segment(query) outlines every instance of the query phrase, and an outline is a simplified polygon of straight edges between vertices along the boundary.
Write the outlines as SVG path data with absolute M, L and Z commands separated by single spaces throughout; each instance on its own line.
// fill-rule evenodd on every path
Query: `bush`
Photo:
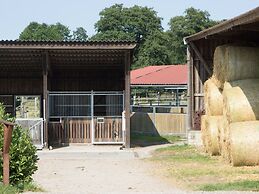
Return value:
M 12 141 L 10 149 L 10 182 L 12 185 L 16 185 L 21 183 L 28 182 L 32 181 L 32 176 L 37 169 L 37 165 L 36 165 L 38 158 L 36 154 L 36 148 L 32 143 L 32 141 L 29 134 L 29 131 L 21 128 L 21 127 L 16 125 L 13 130 L 12 137 Z M 15 119 L 11 117 L 7 114 L 5 114 L 3 106 L 0 103 L 0 118 L 6 120 L 10 121 L 14 121 Z M 3 146 L 3 126 L 0 125 L 0 147 L 2 150 Z M 3 176 L 3 160 L 1 156 L 0 158 L 0 180 L 2 180 Z

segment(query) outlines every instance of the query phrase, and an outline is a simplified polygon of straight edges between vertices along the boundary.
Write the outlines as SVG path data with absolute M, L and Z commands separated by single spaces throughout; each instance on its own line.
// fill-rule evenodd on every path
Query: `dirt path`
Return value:
M 173 194 L 177 194 L 190 193 L 185 191 L 181 191 L 165 179 L 157 176 L 154 172 L 153 165 L 144 161 L 139 157 L 144 156 L 153 149 L 133 150 L 119 150 L 119 147 L 100 147 L 70 146 L 70 147 L 49 151 L 43 151 L 39 152 L 40 159 L 38 164 L 39 168 L 34 177 L 35 182 L 47 191 L 43 193 L 70 193 L 68 194 L 85 193 L 93 194 L 100 193 L 143 193 L 150 194 L 154 193 Z

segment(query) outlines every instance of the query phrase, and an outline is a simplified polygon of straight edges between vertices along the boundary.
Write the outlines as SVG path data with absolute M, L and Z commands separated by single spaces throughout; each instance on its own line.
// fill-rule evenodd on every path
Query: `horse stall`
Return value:
M 0 41 L 0 100 L 6 108 L 6 111 L 17 118 L 17 123 L 30 130 L 33 141 L 38 142 L 42 145 L 57 146 L 68 145 L 72 143 L 113 144 L 122 144 L 129 148 L 130 144 L 130 66 L 135 43 L 124 41 L 95 42 L 33 41 Z

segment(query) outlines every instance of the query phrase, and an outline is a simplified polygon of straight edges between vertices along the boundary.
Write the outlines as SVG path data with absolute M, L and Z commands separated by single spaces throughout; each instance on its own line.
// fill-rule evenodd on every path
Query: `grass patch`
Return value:
M 212 160 L 209 156 L 200 154 L 194 147 L 187 145 L 178 145 L 174 146 L 170 146 L 165 148 L 161 148 L 157 149 L 154 155 L 157 160 L 165 160 L 181 162 L 208 162 L 210 163 L 215 161 L 216 160 Z
M 173 145 L 168 147 L 157 149 L 150 160 L 156 165 L 157 165 L 155 169 L 158 169 L 158 173 L 162 173 L 166 176 L 173 180 L 172 181 L 177 183 L 180 187 L 195 190 L 203 190 L 207 191 L 222 190 L 258 191 L 259 185 L 258 176 L 259 170 L 259 166 L 250 167 L 233 167 L 229 164 L 222 160 L 220 156 L 210 156 L 206 154 L 192 146 L 186 145 Z
M 19 184 L 14 186 L 10 185 L 8 186 L 4 186 L 4 185 L 0 183 L 0 193 L 3 194 L 9 194 L 20 193 L 28 191 L 35 192 L 44 192 L 44 190 L 34 183 L 32 182 L 28 183 L 19 183 Z
M 206 184 L 199 187 L 199 190 L 210 191 L 234 191 L 232 190 L 241 191 L 259 191 L 259 181 L 235 181 L 237 182 L 226 183 L 210 184 Z
M 0 185 L 0 193 L 3 194 L 10 194 L 19 193 L 19 191 L 16 187 L 10 186 L 5 186 L 1 184 Z
M 158 144 L 173 143 L 179 141 L 181 141 L 181 136 L 167 135 L 162 136 L 158 135 L 140 134 L 133 133 L 132 135 L 131 133 L 131 141 L 133 145 L 140 146 L 156 145 Z

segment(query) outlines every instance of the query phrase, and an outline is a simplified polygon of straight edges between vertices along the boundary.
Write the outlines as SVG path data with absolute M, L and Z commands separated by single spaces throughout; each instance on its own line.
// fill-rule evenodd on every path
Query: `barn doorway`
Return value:
M 97 92 L 92 91 L 88 92 L 49 92 L 49 132 L 50 144 L 86 143 L 99 144 L 123 144 L 125 141 L 125 132 L 123 112 L 124 108 L 124 96 L 123 92 Z

